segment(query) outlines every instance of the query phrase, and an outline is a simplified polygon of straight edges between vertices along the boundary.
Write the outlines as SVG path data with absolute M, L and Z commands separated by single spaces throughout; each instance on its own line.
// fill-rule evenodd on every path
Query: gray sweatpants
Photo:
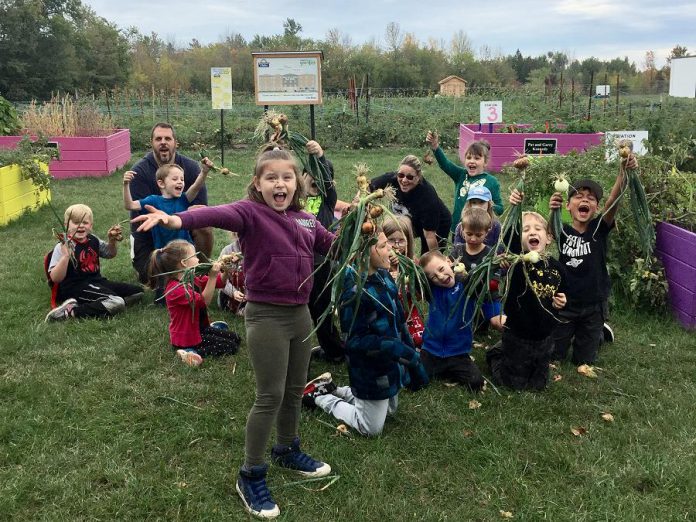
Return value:
M 302 394 L 306 383 L 311 347 L 310 341 L 306 339 L 312 328 L 311 318 L 307 305 L 285 306 L 254 302 L 248 302 L 245 311 L 245 321 L 249 353 L 256 380 L 256 400 L 247 418 L 245 448 L 245 463 L 247 467 L 263 464 L 265 451 L 274 422 L 276 426 L 278 444 L 290 445 L 298 434 Z
M 338 387 L 332 394 L 315 397 L 315 404 L 326 412 L 343 421 L 364 436 L 376 436 L 382 432 L 387 414 L 394 414 L 398 405 L 398 394 L 388 399 L 378 400 L 367 400 L 354 397 L 349 386 Z

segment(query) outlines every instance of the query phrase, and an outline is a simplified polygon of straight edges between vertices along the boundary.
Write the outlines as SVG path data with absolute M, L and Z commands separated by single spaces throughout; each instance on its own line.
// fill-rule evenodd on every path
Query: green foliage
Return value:
M 45 190 L 49 189 L 51 180 L 49 172 L 41 168 L 41 164 L 48 165 L 52 158 L 58 158 L 58 150 L 54 147 L 48 147 L 46 141 L 42 138 L 33 143 L 27 135 L 18 144 L 15 149 L 0 149 L 0 167 L 11 165 L 19 165 L 23 179 L 31 179 L 32 183 L 38 188 Z
M 0 96 L 0 135 L 14 135 L 19 131 L 20 125 L 17 113 L 13 105 L 8 101 L 4 97 Z

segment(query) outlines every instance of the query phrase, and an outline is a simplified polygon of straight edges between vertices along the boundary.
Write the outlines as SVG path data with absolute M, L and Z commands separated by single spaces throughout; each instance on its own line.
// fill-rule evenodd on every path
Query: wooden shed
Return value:
M 466 95 L 466 80 L 454 75 L 451 75 L 439 81 L 441 95 L 458 97 Z

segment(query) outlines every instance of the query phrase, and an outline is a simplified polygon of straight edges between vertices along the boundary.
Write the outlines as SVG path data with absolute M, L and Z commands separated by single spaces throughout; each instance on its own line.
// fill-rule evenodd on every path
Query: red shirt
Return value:
M 165 288 L 166 302 L 170 318 L 169 329 L 171 344 L 180 347 L 192 347 L 201 343 L 201 327 L 208 327 L 210 323 L 207 316 L 207 308 L 200 290 L 207 284 L 208 276 L 195 277 L 193 289 L 190 285 L 183 285 L 180 281 L 171 279 Z M 216 288 L 224 287 L 220 274 L 216 281 Z M 200 323 L 203 316 L 203 324 Z

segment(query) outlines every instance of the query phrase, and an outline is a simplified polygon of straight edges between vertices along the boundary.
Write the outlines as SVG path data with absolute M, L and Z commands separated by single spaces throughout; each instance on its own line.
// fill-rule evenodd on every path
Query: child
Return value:
M 240 340 L 236 333 L 212 327 L 208 318 L 207 307 L 211 302 L 216 286 L 224 286 L 225 278 L 220 276 L 220 263 L 213 263 L 208 276 L 196 277 L 193 285 L 181 282 L 184 269 L 193 268 L 199 264 L 194 245 L 184 240 L 173 240 L 163 248 L 152 251 L 149 270 L 151 287 L 158 283 L 159 274 L 169 273 L 166 277 L 165 297 L 170 319 L 169 327 L 170 341 L 178 357 L 189 366 L 199 366 L 203 361 L 203 357 L 234 354 L 238 351 Z
M 475 141 L 471 143 L 465 152 L 464 159 L 464 167 L 458 166 L 448 160 L 439 145 L 439 137 L 437 133 L 428 132 L 426 138 L 427 143 L 429 144 L 440 167 L 455 183 L 455 190 L 453 216 L 460 217 L 463 209 L 468 192 L 472 187 L 486 186 L 492 194 L 493 208 L 497 215 L 502 215 L 503 207 L 498 180 L 493 176 L 485 171 L 490 159 L 490 145 L 485 141 Z M 451 230 L 454 235 L 457 223 L 453 220 Z
M 279 516 L 280 510 L 271 497 L 265 481 L 267 466 L 264 462 L 264 452 L 274 423 L 277 431 L 277 442 L 271 453 L 273 461 L 280 466 L 296 470 L 307 477 L 320 477 L 331 473 L 330 465 L 315 460 L 301 451 L 298 430 L 302 393 L 305 385 L 311 347 L 307 338 L 313 326 L 307 305 L 311 288 L 312 259 L 314 253 L 326 254 L 334 237 L 311 215 L 300 211 L 303 194 L 300 171 L 294 157 L 288 152 L 277 147 L 263 151 L 257 158 L 253 177 L 247 188 L 248 199 L 229 204 L 192 210 L 171 216 L 152 207 L 146 207 L 149 213 L 135 218 L 139 232 L 160 225 L 173 229 L 187 229 L 211 226 L 238 232 L 244 258 L 247 303 L 245 312 L 246 336 L 251 362 L 256 376 L 256 400 L 247 420 L 245 444 L 245 460 L 236 483 L 236 489 L 249 513 L 264 518 Z
M 91 234 L 93 226 L 93 216 L 91 208 L 82 204 L 76 204 L 67 208 L 64 214 L 64 221 L 68 236 L 68 242 L 59 242 L 54 248 L 48 267 L 48 275 L 53 285 L 58 285 L 57 299 L 63 303 L 49 312 L 45 322 L 63 320 L 68 318 L 97 317 L 109 317 L 123 310 L 127 304 L 140 300 L 143 295 L 142 289 L 139 285 L 110 281 L 101 275 L 99 257 L 112 258 L 116 256 L 118 238 L 121 234 L 121 227 L 117 224 L 107 231 L 108 243 Z
M 305 210 L 314 215 L 323 226 L 328 229 L 334 221 L 334 212 L 337 200 L 337 194 L 335 186 L 333 165 L 326 157 L 322 148 L 318 142 L 311 140 L 306 143 L 306 149 L 309 154 L 315 155 L 324 168 L 323 172 L 324 176 L 323 183 L 326 193 L 322 195 L 314 178 L 308 172 L 303 172 L 302 178 L 306 196 L 305 203 Z M 326 286 L 333 274 L 329 263 L 324 263 L 325 257 L 315 253 L 314 260 L 314 279 L 309 301 L 309 308 L 312 319 L 315 324 L 330 304 L 331 292 Z M 322 323 L 317 330 L 316 334 L 319 345 L 312 349 L 312 357 L 332 363 L 342 363 L 345 357 L 343 345 L 333 321 L 327 320 Z
M 246 300 L 244 282 L 243 261 L 239 261 L 236 267 L 231 273 L 227 272 L 227 280 L 224 288 L 219 291 L 218 298 L 218 305 L 221 310 L 226 310 L 238 315 L 243 316 L 243 312 L 246 304 Z M 241 247 L 236 232 L 230 232 L 231 242 L 223 248 L 220 254 L 221 257 L 241 252 Z
M 517 390 L 527 389 L 542 390 L 547 386 L 553 343 L 551 334 L 558 321 L 555 314 L 567 303 L 563 285 L 563 266 L 556 260 L 549 257 L 535 263 L 524 261 L 514 264 L 507 276 L 508 284 L 508 293 L 504 308 L 506 319 L 501 341 L 487 351 L 486 358 L 495 384 L 504 385 Z M 516 235 L 511 238 L 511 249 L 512 253 L 531 252 L 543 253 L 552 240 L 546 220 L 536 212 L 523 212 L 522 217 L 522 238 Z M 510 204 L 516 205 L 521 203 L 523 196 L 515 189 L 510 197 Z
M 607 269 L 607 238 L 614 225 L 614 220 L 619 204 L 618 198 L 625 183 L 625 169 L 622 168 L 604 205 L 604 212 L 595 218 L 603 193 L 600 184 L 586 178 L 570 184 L 566 206 L 570 213 L 572 225 L 565 224 L 559 259 L 566 271 L 568 303 L 559 315 L 562 320 L 556 327 L 553 334 L 554 344 L 553 360 L 564 360 L 572 344 L 572 363 L 578 365 L 595 363 L 599 346 L 604 336 L 603 329 L 608 311 L 607 301 L 610 293 L 610 280 Z M 560 208 L 562 201 L 561 193 L 555 193 L 548 202 L 551 209 Z M 624 168 L 637 168 L 636 158 L 632 153 Z
M 475 307 L 473 299 L 467 300 L 465 293 L 465 283 L 455 278 L 454 272 L 447 258 L 439 252 L 432 251 L 421 257 L 420 262 L 431 284 L 432 301 L 430 303 L 421 356 L 430 380 L 436 377 L 449 377 L 473 391 L 478 391 L 483 388 L 484 380 L 480 371 L 469 355 L 472 348 L 472 324 L 474 319 Z M 484 302 L 482 309 L 485 319 L 490 321 L 500 315 L 500 304 L 496 302 Z
M 495 247 L 499 240 L 501 225 L 497 218 L 493 209 L 491 192 L 486 186 L 474 186 L 469 189 L 463 212 L 470 208 L 482 208 L 487 211 L 491 219 L 491 227 L 484 240 L 485 244 L 490 247 Z M 455 245 L 466 243 L 462 234 L 462 226 L 460 221 L 456 226 L 453 242 Z
M 309 382 L 305 388 L 303 403 L 309 407 L 317 406 L 366 436 L 376 436 L 382 432 L 387 414 L 393 414 L 397 408 L 399 391 L 402 386 L 409 383 L 416 389 L 428 383 L 418 354 L 405 327 L 405 318 L 400 302 L 396 285 L 389 274 L 391 248 L 384 233 L 379 231 L 376 244 L 370 247 L 370 257 L 367 274 L 352 272 L 347 275 L 341 302 L 340 313 L 341 329 L 347 336 L 346 347 L 350 385 L 337 388 L 328 373 Z M 357 295 L 355 281 L 357 277 L 366 277 L 362 292 Z M 355 307 L 359 304 L 356 318 Z
M 151 195 L 139 200 L 134 201 L 131 196 L 130 184 L 136 174 L 134 171 L 125 171 L 123 179 L 123 197 L 125 210 L 142 211 L 145 205 L 149 205 L 170 215 L 187 210 L 205 184 L 206 179 L 212 163 L 207 157 L 201 161 L 201 171 L 194 183 L 190 186 L 188 191 L 184 192 L 184 170 L 178 165 L 174 163 L 165 164 L 158 168 L 155 175 L 157 183 L 162 195 Z M 170 230 L 160 226 L 151 230 L 155 249 L 161 249 L 171 241 L 175 239 L 183 239 L 193 244 L 190 233 L 186 230 Z
M 388 219 L 383 222 L 383 230 L 389 245 L 392 249 L 409 258 L 414 260 L 413 243 L 413 234 L 410 220 L 407 216 L 395 215 L 393 219 Z M 422 344 L 422 337 L 424 329 L 424 323 L 417 308 L 412 302 L 413 296 L 407 295 L 407 301 L 409 304 L 408 316 L 406 322 L 407 327 L 415 348 L 419 351 Z M 390 275 L 397 282 L 399 274 L 397 257 L 393 254 L 390 258 Z M 399 292 L 399 299 L 404 297 Z

